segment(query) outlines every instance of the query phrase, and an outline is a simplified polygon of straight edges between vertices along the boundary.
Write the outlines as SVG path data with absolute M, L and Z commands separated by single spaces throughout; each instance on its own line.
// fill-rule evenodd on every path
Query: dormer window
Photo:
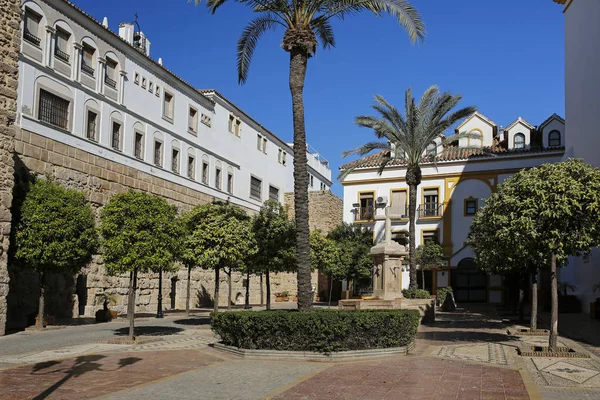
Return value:
M 36 46 L 40 46 L 41 41 L 39 31 L 40 24 L 41 20 L 41 16 L 28 8 L 25 8 L 25 19 L 23 37 L 26 41 Z
M 67 32 L 57 27 L 56 32 L 56 40 L 54 53 L 56 58 L 68 64 L 70 57 L 68 51 L 68 47 L 69 39 L 71 35 Z
M 437 155 L 437 145 L 435 142 L 431 142 L 427 147 L 426 149 L 426 153 L 428 157 L 435 158 Z
M 514 149 L 524 149 L 525 147 L 525 135 L 522 133 L 516 133 L 513 140 L 514 142 Z
M 549 133 L 548 138 L 548 146 L 551 147 L 557 147 L 561 146 L 561 134 L 558 130 L 554 130 Z

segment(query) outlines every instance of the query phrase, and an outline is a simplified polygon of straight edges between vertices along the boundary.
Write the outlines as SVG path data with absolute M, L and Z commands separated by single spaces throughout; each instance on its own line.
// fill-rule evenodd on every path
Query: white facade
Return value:
M 566 124 L 567 132 L 565 157 L 583 158 L 588 163 L 600 168 L 600 156 L 597 149 L 600 144 L 600 138 L 597 119 L 600 114 L 600 53 L 597 48 L 600 41 L 600 2 L 596 0 L 561 0 L 556 2 L 564 4 L 565 26 L 565 64 Z M 583 311 L 589 312 L 589 303 L 595 300 L 600 294 L 592 289 L 595 284 L 600 283 L 600 250 L 595 249 L 589 257 L 572 258 L 569 264 L 561 270 L 560 279 L 576 286 L 575 294 L 582 300 Z
M 438 241 L 444 248 L 448 267 L 434 272 L 431 278 L 430 288 L 434 291 L 439 287 L 461 285 L 460 280 L 467 279 L 479 282 L 471 293 L 466 289 L 457 295 L 457 301 L 486 301 L 497 303 L 503 302 L 503 284 L 500 276 L 482 277 L 475 273 L 459 275 L 462 266 L 474 257 L 471 247 L 465 245 L 473 216 L 500 183 L 518 171 L 545 163 L 560 161 L 564 153 L 564 147 L 541 147 L 541 132 L 531 125 L 526 149 L 508 150 L 509 142 L 504 138 L 498 136 L 508 132 L 497 133 L 499 128 L 482 114 L 476 114 L 456 129 L 468 132 L 481 132 L 483 143 L 498 143 L 495 148 L 479 149 L 472 143 L 460 142 L 458 147 L 438 153 L 436 165 L 429 163 L 422 165 L 422 181 L 417 190 L 417 217 L 415 234 L 417 247 L 430 239 Z M 377 155 L 367 156 L 367 166 L 355 169 L 342 183 L 344 187 L 344 221 L 361 223 L 374 229 L 374 243 L 384 239 L 384 217 L 385 207 L 391 207 L 393 239 L 405 244 L 409 242 L 402 239 L 402 235 L 408 236 L 408 186 L 405 181 L 406 167 L 400 162 L 393 163 L 378 175 Z M 510 126 L 509 135 L 528 127 L 518 119 L 514 126 Z M 409 279 L 406 270 L 403 277 L 403 286 L 408 287 Z M 564 135 L 564 124 L 555 127 Z
M 293 191 L 293 149 L 215 90 L 199 91 L 149 57 L 150 43 L 143 33 L 136 32 L 132 24 L 120 24 L 120 37 L 69 3 L 61 0 L 26 1 L 22 4 L 24 15 L 22 24 L 23 38 L 19 67 L 18 124 L 23 128 L 88 152 L 224 200 L 255 210 L 270 198 L 283 202 L 283 193 Z M 328 166 L 309 158 L 309 170 L 318 180 L 315 190 L 331 188 L 331 172 Z

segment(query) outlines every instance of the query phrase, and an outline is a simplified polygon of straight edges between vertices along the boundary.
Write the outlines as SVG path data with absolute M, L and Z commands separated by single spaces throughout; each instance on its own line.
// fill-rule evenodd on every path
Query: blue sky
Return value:
M 307 141 L 330 161 L 334 180 L 333 192 L 342 196 L 342 187 L 336 180 L 339 165 L 346 162 L 341 153 L 373 139 L 372 132 L 354 125 L 354 116 L 371 113 L 372 96 L 380 94 L 399 107 L 403 107 L 404 90 L 410 86 L 418 97 L 429 85 L 436 84 L 442 89 L 463 95 L 462 106 L 473 105 L 498 124 L 506 126 L 520 116 L 536 126 L 554 112 L 564 116 L 564 33 L 562 7 L 549 0 L 413 0 L 427 24 L 428 33 L 424 44 L 412 46 L 405 33 L 391 17 L 378 18 L 365 14 L 334 22 L 337 45 L 333 50 L 321 50 L 309 61 L 305 91 Z M 284 140 L 292 141 L 291 104 L 288 83 L 289 55 L 279 47 L 283 31 L 279 30 L 264 36 L 255 53 L 247 84 L 237 85 L 236 64 L 236 44 L 239 36 L 252 14 L 244 5 L 228 3 L 211 16 L 203 4 L 196 8 L 185 0 L 74 0 L 75 4 L 99 20 L 107 15 L 111 30 L 117 31 L 119 22 L 132 21 L 137 11 L 142 29 L 152 43 L 151 54 L 153 58 L 162 57 L 164 65 L 198 88 L 215 88 Z

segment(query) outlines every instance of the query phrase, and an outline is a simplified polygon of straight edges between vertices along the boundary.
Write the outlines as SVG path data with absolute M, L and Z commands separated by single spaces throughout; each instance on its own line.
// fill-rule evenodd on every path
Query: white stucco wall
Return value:
M 568 140 L 566 140 L 565 124 L 557 119 L 553 119 L 546 124 L 541 130 L 543 143 L 543 147 L 548 147 L 549 141 L 549 133 L 555 130 L 560 132 L 561 136 L 561 146 L 565 146 L 565 143 L 568 143 Z
M 488 147 L 492 146 L 494 129 L 489 123 L 481 118 L 476 114 L 459 127 L 459 133 L 471 133 L 475 134 L 480 133 L 482 136 L 482 140 L 470 137 L 464 137 L 459 140 L 459 147 Z
M 529 147 L 531 143 L 531 135 L 532 133 L 530 128 L 526 124 L 521 121 L 518 121 L 508 129 L 505 130 L 508 140 L 508 149 L 514 149 L 514 139 L 516 134 L 521 133 L 525 136 L 525 149 Z

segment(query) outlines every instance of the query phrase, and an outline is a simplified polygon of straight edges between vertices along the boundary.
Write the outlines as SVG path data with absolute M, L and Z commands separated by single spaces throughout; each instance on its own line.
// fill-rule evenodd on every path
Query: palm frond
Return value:
M 351 154 L 355 154 L 360 156 L 364 156 L 372 151 L 377 149 L 382 150 L 390 150 L 390 146 L 386 143 L 373 141 L 375 142 L 370 142 L 360 146 L 357 148 L 343 152 L 342 155 L 344 158 Z
M 332 27 L 330 23 L 327 19 L 316 17 L 318 18 L 313 19 L 309 27 L 314 31 L 318 38 L 323 48 L 326 49 L 333 47 L 335 47 L 335 43 L 334 32 Z
M 259 40 L 263 34 L 272 29 L 278 24 L 282 24 L 274 18 L 271 14 L 266 14 L 255 19 L 246 26 L 238 42 L 237 49 L 237 58 L 238 80 L 240 84 L 244 84 L 246 82 L 249 69 L 254 51 Z

